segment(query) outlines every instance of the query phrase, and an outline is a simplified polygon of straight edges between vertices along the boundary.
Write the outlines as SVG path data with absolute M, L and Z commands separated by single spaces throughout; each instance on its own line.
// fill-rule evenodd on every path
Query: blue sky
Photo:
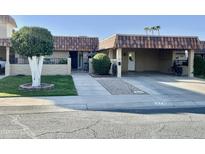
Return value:
M 53 35 L 60 35 L 67 36 L 65 35 L 78 36 L 96 36 L 102 39 L 114 34 L 118 33 L 123 34 L 145 34 L 144 29 L 145 26 L 150 26 L 161 25 L 161 35 L 176 35 L 199 36 L 200 40 L 205 40 L 205 16 L 161 16 L 163 15 L 157 16 L 142 16 L 138 15 L 132 16 L 89 16 L 51 16 L 53 15 L 47 16 L 25 16 L 27 15 L 19 16 L 14 15 L 14 17 L 19 28 L 23 26 L 39 26 L 47 28 L 51 31 Z

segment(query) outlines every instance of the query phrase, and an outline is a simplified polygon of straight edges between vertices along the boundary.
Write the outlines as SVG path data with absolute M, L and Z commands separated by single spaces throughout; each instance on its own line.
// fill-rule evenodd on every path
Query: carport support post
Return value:
M 10 74 L 10 62 L 9 58 L 10 52 L 10 47 L 6 47 L 6 58 L 5 71 L 5 76 L 9 76 Z
M 194 65 L 194 50 L 189 50 L 188 53 L 188 75 L 189 77 L 193 77 L 194 75 L 193 76 L 194 67 L 193 69 Z
M 121 73 L 122 61 L 122 49 L 120 48 L 119 47 L 116 51 L 117 67 L 117 77 L 120 78 L 121 77 Z

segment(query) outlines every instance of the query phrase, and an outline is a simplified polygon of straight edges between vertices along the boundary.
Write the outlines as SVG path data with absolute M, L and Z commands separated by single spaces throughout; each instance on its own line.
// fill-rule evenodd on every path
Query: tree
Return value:
M 15 51 L 20 55 L 28 57 L 28 59 L 31 71 L 32 79 L 32 87 L 37 87 L 41 85 L 41 77 L 43 62 L 45 54 L 46 55 L 51 55 L 53 51 L 53 37 L 52 35 L 47 29 L 38 27 L 23 27 L 18 31 L 14 33 L 13 34 L 11 40 L 12 46 L 14 50 Z
M 150 34 L 148 33 L 150 29 L 150 27 L 145 27 L 144 29 L 146 33 L 146 35 Z
M 156 27 L 157 32 L 158 30 L 158 35 L 160 35 L 160 31 L 161 27 L 159 25 L 157 26 Z
M 157 31 L 158 33 L 158 35 L 160 35 L 160 31 L 161 27 L 158 25 L 159 26 L 146 27 L 144 29 L 147 35 L 148 35 L 150 31 L 153 36 L 154 34 L 154 32 Z
M 200 56 L 195 56 L 194 59 L 194 75 L 199 76 L 204 76 L 205 74 L 205 60 Z
M 155 26 L 151 27 L 152 36 L 153 34 L 154 36 L 154 32 L 158 29 L 156 28 L 158 27 Z

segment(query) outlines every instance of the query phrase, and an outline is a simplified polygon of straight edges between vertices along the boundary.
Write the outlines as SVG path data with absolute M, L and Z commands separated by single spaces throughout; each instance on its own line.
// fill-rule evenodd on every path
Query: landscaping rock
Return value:
M 99 79 L 95 79 L 105 88 L 113 95 L 132 95 L 145 94 L 145 92 L 126 82 L 121 79 L 113 78 L 97 78 Z

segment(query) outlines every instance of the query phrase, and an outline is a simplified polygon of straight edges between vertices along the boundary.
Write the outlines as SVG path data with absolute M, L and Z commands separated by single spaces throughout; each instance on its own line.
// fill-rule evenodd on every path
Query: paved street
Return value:
M 81 138 L 148 138 L 205 138 L 205 132 L 204 134 L 205 124 L 205 114 L 199 113 L 189 113 L 189 111 L 184 111 L 184 114 L 181 110 L 178 114 L 168 113 L 160 114 L 159 112 L 143 114 L 133 113 L 110 112 L 90 111 L 65 111 L 67 112 L 38 113 L 24 114 L 0 115 L 0 138 Z M 203 108 L 203 112 L 205 111 Z

